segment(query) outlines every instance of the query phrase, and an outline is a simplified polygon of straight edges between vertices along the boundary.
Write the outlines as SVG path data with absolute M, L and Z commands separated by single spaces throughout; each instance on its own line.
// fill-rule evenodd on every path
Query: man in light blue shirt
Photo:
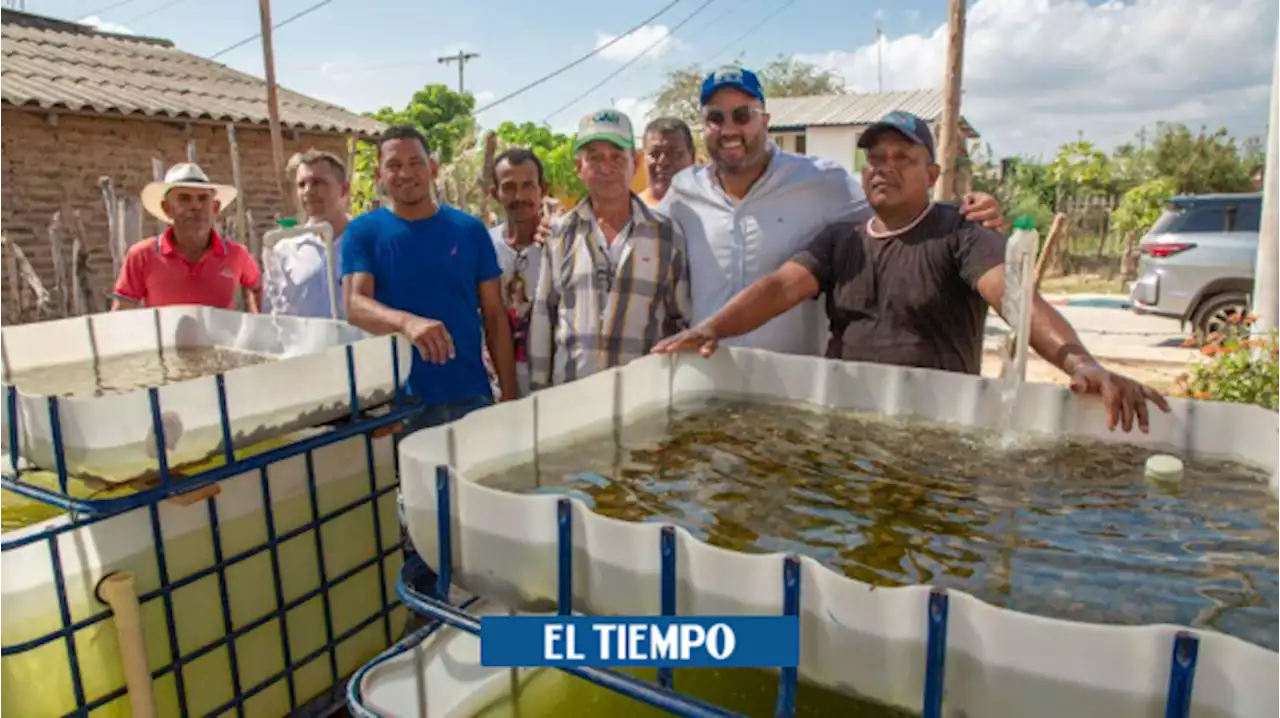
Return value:
M 264 264 L 264 286 L 262 311 L 302 317 L 330 318 L 333 307 L 330 298 L 331 288 L 336 290 L 337 319 L 345 318 L 340 286 L 341 269 L 330 265 L 339 263 L 340 244 L 350 220 L 348 213 L 349 193 L 345 163 L 332 152 L 313 150 L 297 154 L 290 160 L 287 172 L 294 184 L 299 206 L 303 208 L 309 224 L 324 222 L 332 228 L 332 253 L 328 253 L 317 232 L 282 239 L 269 249 Z
M 837 162 L 787 153 L 769 141 L 764 92 L 756 74 L 736 66 L 723 66 L 706 77 L 701 90 L 704 141 L 712 163 L 679 172 L 658 210 L 670 216 L 683 230 L 688 249 L 692 303 L 691 322 L 695 325 L 710 317 L 747 286 L 778 269 L 829 224 L 842 221 L 860 221 L 872 216 L 860 183 Z M 824 308 L 819 302 L 809 300 L 750 333 L 724 344 L 802 355 L 824 356 L 829 330 Z M 1003 224 L 998 203 L 988 195 L 978 194 L 965 197 L 964 213 L 970 220 L 997 226 Z

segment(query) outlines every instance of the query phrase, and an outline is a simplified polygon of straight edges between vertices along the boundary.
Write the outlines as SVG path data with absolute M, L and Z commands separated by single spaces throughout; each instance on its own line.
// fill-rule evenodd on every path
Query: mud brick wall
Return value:
M 144 185 L 152 180 L 152 158 L 160 158 L 167 166 L 186 160 L 188 138 L 196 141 L 196 160 L 213 181 L 232 184 L 231 156 L 225 124 L 208 125 L 100 116 L 58 115 L 52 123 L 47 114 L 5 108 L 0 119 L 0 227 L 8 240 L 20 246 L 48 289 L 53 284 L 52 259 L 47 230 L 54 213 L 60 209 L 65 198 L 72 210 L 78 210 L 85 229 L 94 304 L 106 302 L 114 285 L 106 212 L 98 182 L 100 176 L 111 176 L 118 197 L 137 197 Z M 258 236 L 272 228 L 272 214 L 292 211 L 291 199 L 282 202 L 276 182 L 268 128 L 254 125 L 236 125 L 243 189 L 240 200 L 252 214 Z M 345 158 L 347 138 L 343 135 L 284 131 L 285 156 L 308 148 L 326 149 Z M 5 324 L 18 319 L 12 311 L 8 272 L 0 266 L 0 306 Z M 143 212 L 143 237 L 153 234 L 158 223 Z M 22 289 L 29 322 L 35 301 L 24 284 Z M 64 262 L 70 268 L 71 236 L 63 237 Z M 234 215 L 234 207 L 224 210 L 224 218 Z

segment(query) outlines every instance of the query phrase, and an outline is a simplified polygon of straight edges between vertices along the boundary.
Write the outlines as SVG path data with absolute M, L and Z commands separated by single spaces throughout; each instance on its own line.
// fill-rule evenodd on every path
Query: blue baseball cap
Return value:
M 700 99 L 700 104 L 705 105 L 718 90 L 728 87 L 735 88 L 764 102 L 765 98 L 762 86 L 756 74 L 737 65 L 725 65 L 711 72 L 704 80 L 701 86 Z
M 910 141 L 926 148 L 931 161 L 935 161 L 935 143 L 934 138 L 927 124 L 914 114 L 901 111 L 894 111 L 888 113 L 865 130 L 858 139 L 857 146 L 864 149 L 870 147 L 885 131 L 893 131 L 905 137 Z

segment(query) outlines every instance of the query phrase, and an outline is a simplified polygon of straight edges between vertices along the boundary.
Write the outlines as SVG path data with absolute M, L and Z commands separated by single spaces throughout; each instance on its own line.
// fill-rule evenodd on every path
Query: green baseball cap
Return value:
M 575 152 L 592 141 L 601 140 L 609 142 L 624 150 L 635 150 L 634 133 L 630 119 L 624 113 L 611 108 L 597 111 L 584 116 L 580 122 L 573 148 Z

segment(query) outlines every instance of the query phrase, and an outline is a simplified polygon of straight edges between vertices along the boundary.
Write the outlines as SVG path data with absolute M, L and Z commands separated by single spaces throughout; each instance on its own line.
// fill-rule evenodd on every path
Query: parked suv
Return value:
M 1189 323 L 1196 336 L 1202 340 L 1225 327 L 1233 315 L 1249 313 L 1261 214 L 1261 193 L 1248 194 L 1218 194 L 1176 197 L 1169 200 L 1164 213 L 1139 243 L 1140 257 L 1138 275 L 1131 292 L 1131 308 L 1137 313 L 1177 318 L 1185 326 Z

